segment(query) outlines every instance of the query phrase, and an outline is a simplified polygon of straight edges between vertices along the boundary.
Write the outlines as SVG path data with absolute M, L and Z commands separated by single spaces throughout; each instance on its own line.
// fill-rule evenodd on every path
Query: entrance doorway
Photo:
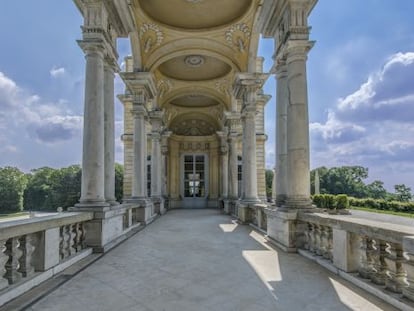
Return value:
M 184 154 L 182 160 L 182 186 L 183 208 L 207 208 L 208 185 L 207 156 L 202 154 Z

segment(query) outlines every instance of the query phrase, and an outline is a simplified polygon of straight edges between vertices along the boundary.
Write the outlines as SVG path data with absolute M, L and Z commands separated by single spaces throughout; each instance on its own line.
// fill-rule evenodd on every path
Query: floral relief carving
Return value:
M 164 35 L 158 25 L 151 23 L 146 23 L 141 26 L 140 31 L 140 36 L 142 40 L 144 43 L 144 52 L 147 53 L 152 50 L 152 49 L 161 45 L 164 39 Z
M 228 44 L 233 46 L 237 48 L 241 53 L 245 52 L 247 50 L 248 42 L 250 38 L 251 33 L 250 29 L 247 24 L 243 23 L 239 23 L 241 24 L 236 24 L 234 25 L 225 33 L 225 37 Z

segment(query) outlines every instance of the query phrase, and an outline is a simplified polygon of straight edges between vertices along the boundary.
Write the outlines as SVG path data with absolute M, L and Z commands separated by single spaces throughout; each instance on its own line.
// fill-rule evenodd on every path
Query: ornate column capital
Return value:
M 261 89 L 269 76 L 269 74 L 259 73 L 248 73 L 236 73 L 235 78 L 233 85 L 233 93 L 236 99 L 242 99 L 246 100 L 249 93 L 257 93 L 258 90 Z
M 105 55 L 106 51 L 105 43 L 103 41 L 99 40 L 91 41 L 93 40 L 77 40 L 77 42 L 80 47 L 86 56 L 92 55 L 96 55 L 103 59 Z
M 148 72 L 121 72 L 120 75 L 126 85 L 128 89 L 132 94 L 140 96 L 141 103 L 146 104 L 150 100 L 154 99 L 157 95 L 157 89 L 155 83 L 155 78 L 153 74 Z
M 306 61 L 308 52 L 311 50 L 315 43 L 315 41 L 303 40 L 288 40 L 286 44 L 285 53 L 286 51 L 286 64 L 289 64 L 296 61 Z
M 148 116 L 148 113 L 144 105 L 140 103 L 134 102 L 133 103 L 133 108 L 131 109 L 131 113 L 135 119 L 136 118 L 142 117 L 145 118 Z

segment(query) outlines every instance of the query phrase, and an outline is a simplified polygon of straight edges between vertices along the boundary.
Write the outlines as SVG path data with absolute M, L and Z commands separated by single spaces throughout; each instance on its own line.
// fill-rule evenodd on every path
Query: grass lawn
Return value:
M 414 218 L 414 213 L 400 212 L 393 211 L 381 210 L 371 208 L 361 207 L 353 207 L 353 206 L 349 208 L 351 209 L 363 211 L 384 214 L 399 216 L 410 218 Z
M 22 216 L 25 216 L 29 214 L 28 212 L 15 212 L 17 213 L 5 214 L 1 214 L 0 212 L 0 219 L 10 218 Z

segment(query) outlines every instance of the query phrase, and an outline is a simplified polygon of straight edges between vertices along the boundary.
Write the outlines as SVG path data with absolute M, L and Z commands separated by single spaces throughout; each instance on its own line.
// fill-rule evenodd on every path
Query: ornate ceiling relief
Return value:
M 157 86 L 158 92 L 158 96 L 160 99 L 164 97 L 164 95 L 170 91 L 173 87 L 173 84 L 171 80 L 167 79 L 161 79 L 160 81 L 159 79 Z
M 195 68 L 200 67 L 205 63 L 205 59 L 203 56 L 199 55 L 188 55 L 190 56 L 186 56 L 184 60 L 185 64 L 189 67 Z
M 141 26 L 140 31 L 140 36 L 144 45 L 144 52 L 147 53 L 153 49 L 155 47 L 160 46 L 164 39 L 164 35 L 162 31 L 160 29 L 158 25 L 151 23 L 146 23 Z
M 227 79 L 223 79 L 216 82 L 215 83 L 215 89 L 221 93 L 227 96 L 230 96 L 229 84 L 229 80 Z
M 251 33 L 249 28 L 246 23 L 242 23 L 240 24 L 236 24 L 231 27 L 225 34 L 225 37 L 228 44 L 235 47 L 241 52 L 243 52 L 247 50 L 248 45 L 248 41 L 250 38 Z
M 214 134 L 215 130 L 215 129 L 212 125 L 207 122 L 203 120 L 199 120 L 193 119 L 191 120 L 186 120 L 179 123 L 175 123 L 172 128 L 175 134 L 185 136 L 206 136 Z

